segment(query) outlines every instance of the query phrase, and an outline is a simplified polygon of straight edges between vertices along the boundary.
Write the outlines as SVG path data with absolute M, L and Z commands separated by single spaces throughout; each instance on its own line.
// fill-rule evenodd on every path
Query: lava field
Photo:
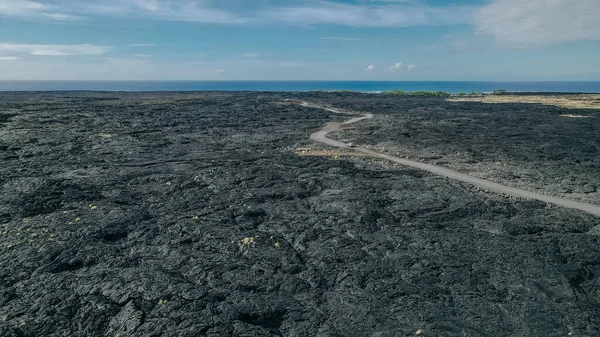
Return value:
M 500 152 L 507 167 L 523 167 L 523 162 L 530 159 L 532 175 L 546 176 L 559 160 L 566 165 L 551 177 L 564 176 L 573 186 L 591 186 L 588 189 L 592 199 L 598 176 L 598 118 L 563 120 L 558 128 L 539 118 L 564 114 L 566 109 L 529 104 L 485 104 L 476 102 L 447 102 L 436 98 L 391 97 L 350 93 L 94 93 L 94 92 L 0 93 L 0 336 L 600 336 L 600 236 L 592 235 L 600 218 L 534 201 L 513 200 L 420 171 L 367 158 L 298 155 L 298 147 L 322 149 L 327 148 L 310 142 L 309 135 L 330 121 L 342 121 L 348 116 L 285 103 L 287 98 L 316 102 L 356 111 L 369 111 L 377 117 L 336 136 L 378 148 L 384 141 L 394 152 L 411 151 L 424 159 L 460 166 L 471 160 L 475 164 L 499 161 Z M 545 144 L 541 152 L 528 145 L 517 127 L 532 128 Z M 451 161 L 450 153 L 470 153 L 466 161 Z M 463 136 L 486 126 L 486 137 Z M 581 143 L 556 147 L 561 142 L 579 137 Z M 485 120 L 474 118 L 476 114 L 488 114 Z M 424 158 L 430 152 L 441 158 Z M 529 109 L 527 118 L 517 113 Z

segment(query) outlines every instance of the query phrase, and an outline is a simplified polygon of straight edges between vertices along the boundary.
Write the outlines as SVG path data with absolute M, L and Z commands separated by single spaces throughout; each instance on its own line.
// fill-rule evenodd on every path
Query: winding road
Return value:
M 353 124 L 364 120 L 373 118 L 373 114 L 363 114 L 362 117 L 353 118 L 342 123 L 329 122 L 320 130 L 310 135 L 310 139 L 331 146 L 358 151 L 374 158 L 378 158 L 386 160 L 406 166 L 412 167 L 455 180 L 468 183 L 484 190 L 503 195 L 532 200 L 537 200 L 567 208 L 576 209 L 600 217 L 600 206 L 552 196 L 545 195 L 511 187 L 475 177 L 449 169 L 445 167 L 418 162 L 402 158 L 381 153 L 361 147 L 350 147 L 345 143 L 328 138 L 327 135 L 332 132 L 341 130 L 343 126 Z M 316 108 L 339 114 L 354 115 L 340 110 L 321 106 L 302 101 L 300 105 L 307 107 Z

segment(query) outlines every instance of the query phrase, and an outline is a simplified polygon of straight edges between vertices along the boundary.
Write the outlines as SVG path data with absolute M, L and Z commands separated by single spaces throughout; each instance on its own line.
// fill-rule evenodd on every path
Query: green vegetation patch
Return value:
M 436 91 L 432 92 L 428 91 L 419 91 L 409 92 L 401 90 L 394 90 L 390 91 L 386 91 L 381 94 L 390 95 L 411 96 L 428 97 L 450 97 L 451 95 L 452 94 L 446 92 L 440 91 Z

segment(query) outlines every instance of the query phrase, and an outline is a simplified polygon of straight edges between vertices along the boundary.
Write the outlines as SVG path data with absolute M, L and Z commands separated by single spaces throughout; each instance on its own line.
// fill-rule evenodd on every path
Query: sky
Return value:
M 503 81 L 600 80 L 600 0 L 264 0 L 0 0 L 0 80 L 385 80 L 408 81 L 431 80 Z

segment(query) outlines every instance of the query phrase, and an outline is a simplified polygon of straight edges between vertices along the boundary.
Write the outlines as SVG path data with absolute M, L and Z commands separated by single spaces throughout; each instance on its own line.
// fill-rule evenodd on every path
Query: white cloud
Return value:
M 0 56 L 0 61 L 14 61 L 18 59 L 17 57 L 11 56 Z
M 78 16 L 58 12 L 56 6 L 35 1 L 25 0 L 0 0 L 0 15 L 21 17 L 44 18 L 55 20 L 74 20 L 81 18 Z
M 7 15 L 14 15 L 18 16 L 23 15 L 28 15 L 35 12 L 42 12 L 50 7 L 38 2 L 23 0 L 0 0 L 0 14 Z
M 475 24 L 478 32 L 495 36 L 497 40 L 504 43 L 533 44 L 537 45 L 568 41 L 587 40 L 600 40 L 600 0 L 492 0 L 492 2 L 476 11 L 474 15 Z
M 59 21 L 72 21 L 81 20 L 84 18 L 83 17 L 75 15 L 64 14 L 58 13 L 41 13 L 40 15 L 41 17 Z
M 0 51 L 4 51 L 22 53 L 39 56 L 62 56 L 85 55 L 98 55 L 103 54 L 109 51 L 110 47 L 87 44 L 75 45 L 53 45 L 31 44 L 20 44 L 0 43 Z
M 150 11 L 156 11 L 160 10 L 163 5 L 160 1 L 156 0 L 136 0 L 135 3 L 137 3 L 139 7 Z
M 388 68 L 388 70 L 393 71 L 399 70 L 401 68 L 402 64 L 403 63 L 399 62 L 397 63 L 392 66 Z
M 142 58 L 149 58 L 153 56 L 154 55 L 146 54 L 135 54 L 135 56 Z
M 413 70 L 419 67 L 417 66 L 419 65 L 414 65 L 412 64 L 408 66 L 408 70 Z
M 404 27 L 426 25 L 433 25 L 462 24 L 470 22 L 472 8 L 464 6 L 440 6 L 412 5 L 408 4 L 398 5 L 363 6 L 321 1 L 305 5 L 268 8 L 259 12 L 260 19 L 269 22 L 279 22 L 306 25 L 317 24 L 333 24 L 360 27 Z
M 88 1 L 66 0 L 62 7 L 66 11 L 71 11 L 85 15 L 101 15 L 132 18 L 136 19 L 140 18 L 171 21 L 196 22 L 230 24 L 240 24 L 245 22 L 244 18 L 234 13 L 216 8 L 207 5 L 207 1 L 183 0 L 178 1 L 168 0 L 103 0 L 101 3 Z
M 208 0 L 87 0 L 47 0 L 43 1 L 19 0 L 0 0 L 0 15 L 31 17 L 43 17 L 55 20 L 70 20 L 90 16 L 105 16 L 126 18 L 230 24 L 251 24 L 260 25 L 278 23 L 284 23 L 301 25 L 330 24 L 364 27 L 401 27 L 427 25 L 463 24 L 469 22 L 474 8 L 463 6 L 430 6 L 418 3 L 396 2 L 388 2 L 365 4 L 346 4 L 329 1 L 314 1 L 310 2 L 294 1 L 282 6 L 270 6 L 260 2 L 249 2 L 245 11 L 233 11 L 219 6 L 219 2 Z
M 223 73 L 225 70 L 221 68 L 217 68 L 219 69 L 215 69 L 214 72 L 218 74 L 221 73 Z
M 372 71 L 376 68 L 375 67 L 374 65 L 370 65 L 364 70 L 368 71 Z
M 214 23 L 225 23 L 236 24 L 243 23 L 243 19 L 232 13 L 206 6 L 206 1 L 184 0 L 178 1 L 164 0 L 59 0 L 32 1 L 28 0 L 0 0 L 0 15 L 37 18 L 45 18 L 53 20 L 75 20 L 82 19 L 87 16 L 100 15 L 134 18 L 144 18 L 174 21 L 188 21 Z

